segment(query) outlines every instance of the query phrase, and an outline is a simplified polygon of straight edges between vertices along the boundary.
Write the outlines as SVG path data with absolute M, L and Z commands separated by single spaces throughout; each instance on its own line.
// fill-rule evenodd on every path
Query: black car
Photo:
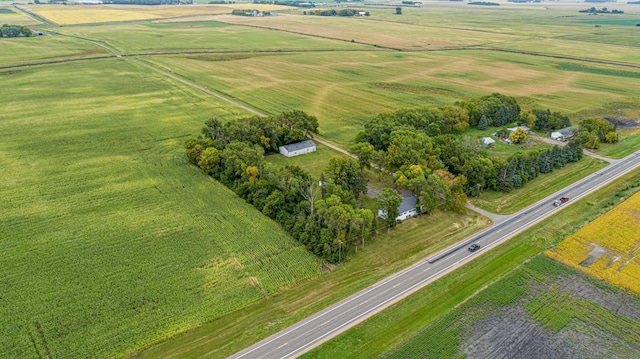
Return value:
M 473 243 L 475 244 L 470 245 L 468 248 L 468 250 L 472 252 L 478 250 L 480 247 L 480 245 Z

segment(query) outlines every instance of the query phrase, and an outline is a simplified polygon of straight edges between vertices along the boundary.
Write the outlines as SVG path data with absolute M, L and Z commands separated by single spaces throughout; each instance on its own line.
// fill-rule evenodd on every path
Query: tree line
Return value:
M 517 101 L 512 97 L 496 94 L 487 96 L 458 102 L 454 105 L 435 108 L 409 109 L 380 113 L 364 124 L 364 129 L 356 138 L 356 144 L 351 147 L 351 151 L 358 156 L 361 166 L 381 169 L 395 175 L 396 184 L 403 186 L 418 195 L 424 210 L 428 212 L 440 206 L 444 209 L 462 210 L 468 195 L 477 196 L 481 190 L 510 191 L 537 177 L 541 173 L 547 173 L 568 163 L 578 161 L 582 156 L 582 149 L 576 141 L 563 148 L 556 146 L 552 149 L 532 151 L 528 153 L 515 155 L 507 159 L 490 156 L 478 137 L 464 135 L 464 131 L 471 126 L 502 126 L 514 122 L 533 122 L 536 126 L 552 128 L 564 124 L 565 116 L 545 110 L 522 114 Z
M 256 116 L 223 123 L 214 117 L 206 121 L 200 137 L 188 140 L 185 144 L 188 161 L 229 188 L 265 215 L 279 223 L 292 237 L 304 245 L 313 253 L 332 263 L 341 261 L 344 257 L 344 249 L 359 243 L 363 245 L 376 232 L 376 221 L 373 213 L 361 206 L 361 195 L 367 191 L 366 182 L 357 161 L 347 156 L 332 158 L 319 181 L 314 180 L 306 171 L 296 166 L 282 167 L 270 164 L 264 160 L 264 154 L 277 152 L 279 146 L 304 140 L 318 131 L 318 120 L 301 111 L 289 111 L 278 115 L 264 118 Z
M 34 32 L 28 28 L 24 26 L 3 24 L 0 28 L 0 38 L 5 37 L 5 38 L 24 37 L 30 37 L 35 36 Z

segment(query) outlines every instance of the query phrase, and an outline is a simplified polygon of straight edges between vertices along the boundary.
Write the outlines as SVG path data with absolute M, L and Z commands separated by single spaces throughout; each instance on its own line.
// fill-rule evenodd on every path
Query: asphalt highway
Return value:
M 590 193 L 640 166 L 640 150 L 579 181 L 551 195 L 473 235 L 408 268 L 389 277 L 281 331 L 230 357 L 239 359 L 262 358 L 293 358 L 306 352 L 370 317 L 473 259 L 477 256 L 568 206 L 574 201 Z M 569 201 L 557 207 L 552 204 L 559 197 L 568 197 Z M 478 250 L 471 252 L 467 249 L 472 242 L 481 246 Z

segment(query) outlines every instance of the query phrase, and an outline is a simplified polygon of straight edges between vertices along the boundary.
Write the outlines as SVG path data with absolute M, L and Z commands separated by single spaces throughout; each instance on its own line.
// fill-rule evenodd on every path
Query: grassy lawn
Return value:
M 252 306 L 226 316 L 194 330 L 174 337 L 131 357 L 136 358 L 193 358 L 203 356 L 221 358 L 228 356 L 281 329 L 391 274 L 466 236 L 488 224 L 486 220 L 471 213 L 467 217 L 440 212 L 431 217 L 425 216 L 405 221 L 389 234 L 381 233 L 371 242 L 366 244 L 365 249 L 351 250 L 351 259 L 332 271 L 323 273 L 323 275 L 265 299 Z
M 560 169 L 556 169 L 552 172 L 547 174 L 540 174 L 537 178 L 521 187 L 508 193 L 489 191 L 482 192 L 478 199 L 470 198 L 471 203 L 483 209 L 494 213 L 503 214 L 508 214 L 513 213 L 588 175 L 606 166 L 605 162 L 585 155 L 581 161 L 576 163 L 571 163 Z
M 266 157 L 266 161 L 283 167 L 288 165 L 300 167 L 309 173 L 314 179 L 319 179 L 322 172 L 328 165 L 330 159 L 337 156 L 344 156 L 344 154 L 316 142 L 317 151 L 316 152 L 288 158 L 280 154 L 273 154 Z
M 442 316 L 451 313 L 454 308 L 471 296 L 500 279 L 518 266 L 556 244 L 588 222 L 611 208 L 617 193 L 629 196 L 630 190 L 620 189 L 640 175 L 640 171 L 636 170 L 618 181 L 567 207 L 558 215 L 549 218 L 481 256 L 459 269 L 341 335 L 304 355 L 303 358 L 370 358 L 377 357 L 397 347 Z M 446 343 L 446 337 L 440 332 L 437 338 Z
M 128 62 L 113 59 L 30 68 L 2 76 L 3 87 L 9 89 L 0 99 L 3 110 L 0 120 L 0 160 L 3 170 L 0 174 L 0 234 L 3 249 L 0 255 L 0 288 L 4 288 L 1 301 L 0 358 L 37 358 L 46 355 L 57 358 L 119 357 L 242 308 L 301 280 L 320 275 L 321 263 L 268 219 L 227 189 L 187 165 L 182 146 L 185 140 L 198 134 L 204 120 L 214 113 L 225 119 L 248 114 Z

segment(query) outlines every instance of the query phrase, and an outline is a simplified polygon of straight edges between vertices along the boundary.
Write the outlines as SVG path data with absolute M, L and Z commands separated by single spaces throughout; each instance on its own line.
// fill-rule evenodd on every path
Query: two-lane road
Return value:
M 560 210 L 574 201 L 588 194 L 640 166 L 640 150 L 613 164 L 510 216 L 506 219 L 440 252 L 435 255 L 385 279 L 266 339 L 232 356 L 231 358 L 286 358 L 295 357 L 313 348 L 411 294 L 472 259 L 480 253 L 511 238 L 518 233 Z M 557 207 L 553 206 L 553 201 L 562 196 L 570 197 L 569 202 Z M 479 250 L 471 252 L 466 249 L 472 242 L 481 245 Z

